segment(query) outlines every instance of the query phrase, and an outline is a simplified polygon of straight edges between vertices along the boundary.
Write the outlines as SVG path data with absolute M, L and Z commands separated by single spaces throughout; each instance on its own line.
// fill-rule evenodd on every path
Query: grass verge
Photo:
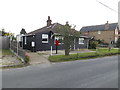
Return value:
M 30 65 L 28 64 L 21 64 L 17 65 L 7 66 L 0 67 L 0 69 L 5 69 L 16 68 L 20 68 L 25 67 Z
M 84 53 L 79 53 L 78 55 L 76 54 L 70 54 L 69 56 L 61 55 L 49 56 L 49 58 L 48 58 L 50 62 L 59 62 L 68 61 L 81 60 L 95 58 L 109 56 L 120 54 L 120 50 L 118 49 L 111 49 L 111 51 L 107 51 L 109 50 L 106 48 L 104 49 L 98 49 L 98 52 L 94 52 Z
M 4 56 L 7 55 L 13 55 L 13 53 L 8 49 L 4 49 L 0 50 L 0 53 L 1 51 L 0 55 Z

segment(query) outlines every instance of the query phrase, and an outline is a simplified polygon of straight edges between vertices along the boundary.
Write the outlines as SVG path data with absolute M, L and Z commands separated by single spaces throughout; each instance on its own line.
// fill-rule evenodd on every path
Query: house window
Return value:
M 48 34 L 42 34 L 42 43 L 48 43 Z
M 101 34 L 101 31 L 98 31 L 98 34 Z
M 79 44 L 84 44 L 84 38 L 79 38 Z
M 57 39 L 59 44 L 63 44 L 62 41 L 63 41 L 63 37 L 61 36 L 55 36 L 55 41 Z
M 27 41 L 26 43 L 27 39 L 25 35 L 25 46 L 27 43 Z

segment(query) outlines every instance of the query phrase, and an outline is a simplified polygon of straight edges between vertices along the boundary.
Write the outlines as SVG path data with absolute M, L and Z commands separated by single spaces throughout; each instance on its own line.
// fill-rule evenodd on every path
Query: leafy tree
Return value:
M 69 55 L 70 49 L 73 42 L 74 38 L 79 37 L 80 37 L 80 33 L 74 29 L 70 28 L 72 27 L 68 25 L 70 24 L 66 23 L 66 25 L 64 25 L 58 28 L 58 32 L 61 36 L 62 34 L 63 40 L 65 51 L 65 55 Z
M 89 41 L 89 49 L 96 49 L 98 47 L 99 43 L 100 42 L 94 39 L 93 39 Z
M 8 33 L 7 32 L 6 33 L 4 28 L 2 28 L 1 33 L 2 36 L 4 36 Z
M 16 40 L 16 39 L 14 35 L 14 33 L 12 33 L 6 32 L 4 28 L 1 30 L 0 31 L 0 35 L 3 36 L 8 36 L 6 37 L 11 38 L 12 36 L 12 40 Z

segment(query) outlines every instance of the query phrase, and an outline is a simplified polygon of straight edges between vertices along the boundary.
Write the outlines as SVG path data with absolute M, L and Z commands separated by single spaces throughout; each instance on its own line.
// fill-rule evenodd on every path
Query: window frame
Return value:
M 42 43 L 48 43 L 48 37 L 49 39 L 48 35 L 49 34 L 42 34 Z M 43 39 L 47 39 L 47 41 L 43 41 Z
M 84 44 L 84 40 L 86 39 L 83 38 L 79 38 L 79 42 L 78 40 L 79 44 Z M 81 43 L 81 41 L 82 41 L 82 42 Z
M 101 34 L 101 31 L 99 29 L 98 34 Z
M 61 36 L 55 36 L 54 39 L 55 41 L 57 39 L 59 44 L 64 44 L 61 42 L 59 42 L 59 39 L 63 39 L 61 40 L 65 39 Z M 54 41 L 54 43 L 55 43 L 55 42 Z

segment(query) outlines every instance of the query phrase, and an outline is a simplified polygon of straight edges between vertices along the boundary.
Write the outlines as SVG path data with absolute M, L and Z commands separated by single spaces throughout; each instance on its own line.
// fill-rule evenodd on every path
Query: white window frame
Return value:
M 63 39 L 61 40 L 65 39 L 61 36 L 55 36 L 55 41 L 57 39 L 59 41 L 59 39 Z M 62 43 L 58 42 L 60 44 L 64 44 Z
M 79 38 L 79 44 L 84 44 L 84 38 Z
M 98 34 L 101 34 L 101 31 L 98 31 Z
M 42 40 L 45 39 L 47 39 L 47 41 L 42 41 L 42 43 L 48 43 L 48 34 L 42 34 Z

